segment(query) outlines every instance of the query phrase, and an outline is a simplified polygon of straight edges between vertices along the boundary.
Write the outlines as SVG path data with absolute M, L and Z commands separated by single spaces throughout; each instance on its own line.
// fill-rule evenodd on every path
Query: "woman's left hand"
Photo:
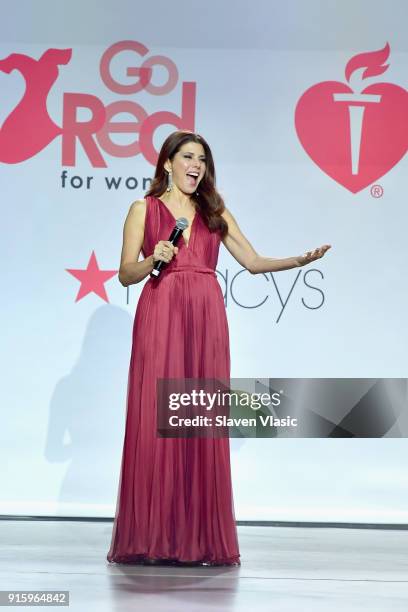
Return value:
M 303 266 L 324 256 L 324 255 L 331 247 L 331 245 L 324 245 L 319 248 L 317 248 L 313 251 L 309 251 L 302 255 L 295 257 L 295 258 L 299 266 Z

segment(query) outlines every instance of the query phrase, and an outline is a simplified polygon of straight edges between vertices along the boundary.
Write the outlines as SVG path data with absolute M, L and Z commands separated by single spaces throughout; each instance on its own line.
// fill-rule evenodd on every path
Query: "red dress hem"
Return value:
M 146 554 L 131 554 L 127 555 L 123 555 L 107 556 L 107 559 L 110 564 L 136 564 L 159 565 L 194 566 L 241 566 L 240 556 L 239 554 L 232 557 L 216 560 L 205 557 L 199 560 L 183 560 L 175 558 L 155 557 L 150 557 Z

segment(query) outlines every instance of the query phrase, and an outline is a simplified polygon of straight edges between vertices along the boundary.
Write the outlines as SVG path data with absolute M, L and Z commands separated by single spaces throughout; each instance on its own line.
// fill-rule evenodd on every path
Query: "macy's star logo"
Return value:
M 117 274 L 118 270 L 100 270 L 94 251 L 93 250 L 86 269 L 66 269 L 66 271 L 76 278 L 81 283 L 75 302 L 76 302 L 92 292 L 101 297 L 104 301 L 109 302 L 104 285 L 104 283 Z

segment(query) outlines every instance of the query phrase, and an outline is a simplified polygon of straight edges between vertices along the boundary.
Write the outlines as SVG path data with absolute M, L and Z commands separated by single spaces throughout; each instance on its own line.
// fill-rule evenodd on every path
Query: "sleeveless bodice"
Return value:
M 198 209 L 191 224 L 188 246 L 181 236 L 178 242 L 179 253 L 163 268 L 163 272 L 180 271 L 189 269 L 193 270 L 208 269 L 214 271 L 217 263 L 220 243 L 220 235 L 218 231 L 211 232 L 206 225 Z M 159 240 L 168 240 L 177 220 L 164 202 L 156 196 L 147 196 L 144 238 L 142 249 L 143 256 L 146 257 L 152 254 L 155 246 Z

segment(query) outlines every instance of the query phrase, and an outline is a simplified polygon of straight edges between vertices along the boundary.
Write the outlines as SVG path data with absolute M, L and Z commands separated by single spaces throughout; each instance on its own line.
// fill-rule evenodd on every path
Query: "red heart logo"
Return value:
M 403 88 L 393 84 L 381 83 L 371 85 L 356 95 L 349 86 L 340 82 L 330 81 L 317 84 L 306 91 L 299 100 L 295 113 L 295 124 L 298 137 L 305 151 L 318 166 L 329 176 L 355 194 L 379 179 L 401 160 L 408 148 L 408 92 Z

